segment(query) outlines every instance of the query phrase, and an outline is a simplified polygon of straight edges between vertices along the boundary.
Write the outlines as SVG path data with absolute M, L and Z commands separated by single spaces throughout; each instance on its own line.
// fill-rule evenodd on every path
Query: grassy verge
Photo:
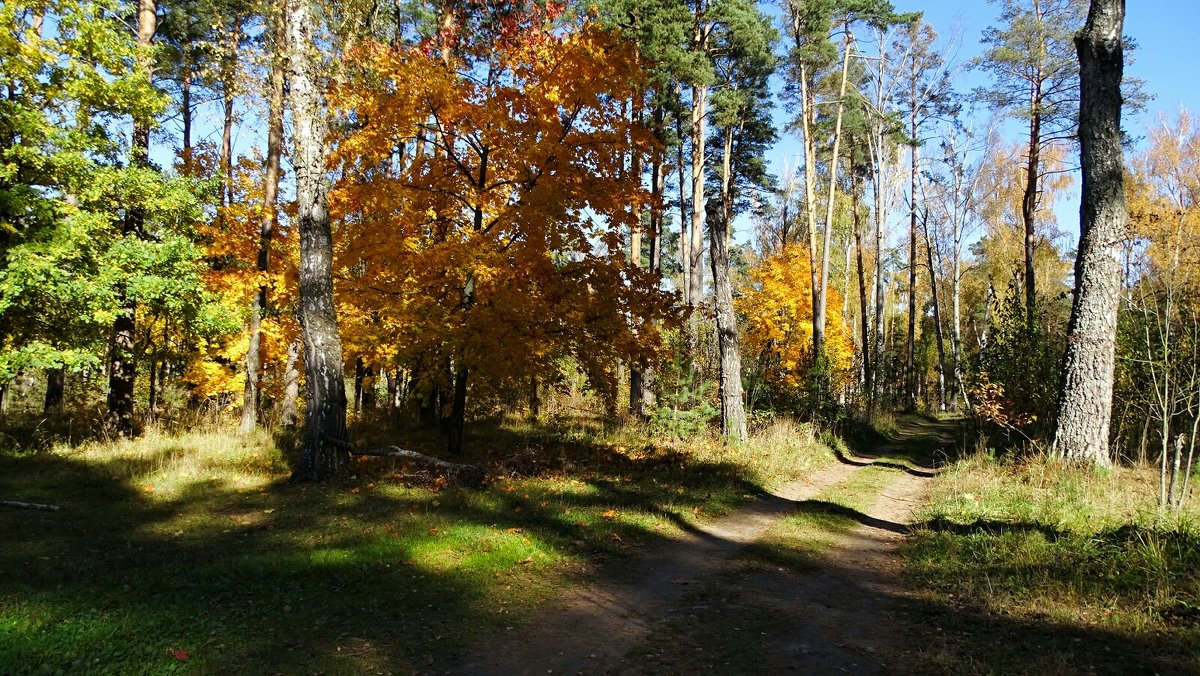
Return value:
M 1171 518 L 1160 514 L 1155 506 L 1156 477 L 1151 470 L 1119 469 L 1099 474 L 1065 468 L 1052 461 L 999 462 L 980 456 L 953 464 L 938 478 L 922 525 L 907 544 L 909 573 L 931 618 L 922 668 L 957 673 L 1125 673 L 1131 672 L 1194 673 L 1200 669 L 1200 517 L 1196 509 Z
M 37 452 L 0 449 L 0 498 L 60 504 L 62 512 L 0 511 L 0 673 L 170 673 L 174 672 L 351 673 L 418 670 L 515 621 L 562 587 L 605 571 L 605 563 L 670 537 L 695 521 L 728 512 L 773 482 L 792 478 L 831 458 L 803 429 L 781 426 L 733 452 L 710 440 L 687 446 L 658 444 L 630 429 L 606 427 L 582 420 L 538 427 L 508 424 L 478 432 L 467 460 L 486 465 L 492 478 L 484 490 L 461 490 L 392 460 L 369 459 L 357 463 L 352 477 L 334 485 L 290 486 L 282 453 L 268 434 L 239 437 L 224 429 L 176 435 L 150 433 L 141 440 L 54 447 Z M 368 443 L 384 431 L 363 429 L 356 436 Z

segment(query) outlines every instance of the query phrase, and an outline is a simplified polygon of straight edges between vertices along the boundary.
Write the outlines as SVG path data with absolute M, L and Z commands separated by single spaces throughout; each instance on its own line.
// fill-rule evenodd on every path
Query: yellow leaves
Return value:
M 621 48 L 619 38 L 591 25 L 556 32 L 549 22 L 517 20 L 470 71 L 420 52 L 370 44 L 354 55 L 357 76 L 333 92 L 337 107 L 357 121 L 335 140 L 334 167 L 343 177 L 331 193 L 338 275 L 336 289 L 347 352 L 373 361 L 394 358 L 410 364 L 451 359 L 488 381 L 513 381 L 554 366 L 554 359 L 570 353 L 646 358 L 658 344 L 656 323 L 670 314 L 670 299 L 658 291 L 658 279 L 631 266 L 619 253 L 634 210 L 649 201 L 638 180 L 624 169 L 630 153 L 651 149 L 652 135 L 630 121 L 620 105 L 641 77 L 632 48 Z
M 749 283 L 735 303 L 737 311 L 746 318 L 747 325 L 742 339 L 748 353 L 765 358 L 767 379 L 775 385 L 791 390 L 798 390 L 803 386 L 807 369 L 812 366 L 813 317 L 811 286 L 811 271 L 807 249 L 791 244 L 774 255 L 761 261 L 749 271 Z M 826 323 L 826 354 L 836 378 L 847 378 L 852 365 L 853 346 L 848 333 L 837 312 L 828 312 Z M 829 289 L 828 307 L 838 307 L 842 304 L 841 295 L 834 289 Z

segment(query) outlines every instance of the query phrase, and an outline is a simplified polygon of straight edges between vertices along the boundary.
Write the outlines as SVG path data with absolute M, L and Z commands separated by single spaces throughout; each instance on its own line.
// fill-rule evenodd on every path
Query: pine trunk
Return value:
M 270 265 L 270 248 L 278 217 L 277 200 L 283 139 L 284 73 L 284 20 L 282 12 L 275 10 L 272 31 L 273 48 L 270 79 L 271 85 L 268 113 L 267 155 L 264 176 L 264 212 L 260 228 L 260 239 L 256 267 L 260 277 L 260 286 L 252 301 L 249 331 L 250 335 L 246 363 L 246 375 L 240 431 L 247 434 L 257 426 L 261 359 L 261 319 L 268 302 L 268 288 L 265 277 Z
M 1063 389 L 1059 402 L 1054 441 L 1056 452 L 1069 461 L 1104 466 L 1111 465 L 1108 445 L 1113 388 L 1117 319 L 1121 287 L 1121 252 L 1128 219 L 1124 194 L 1121 122 L 1124 0 L 1093 0 L 1084 29 L 1074 38 L 1080 63 L 1081 98 L 1079 132 L 1083 178 L 1080 217 L 1081 235 L 1075 269 L 1075 293 L 1069 322 Z
M 734 128 L 725 129 L 724 140 L 722 174 L 721 216 L 710 236 L 710 260 L 713 274 L 715 319 L 718 346 L 720 357 L 719 382 L 719 396 L 721 404 L 722 433 L 728 439 L 741 443 L 747 439 L 746 417 L 742 395 L 740 348 L 738 338 L 736 317 L 733 306 L 728 242 L 732 223 L 732 164 Z
M 332 277 L 333 253 L 327 201 L 326 160 L 327 122 L 323 108 L 320 67 L 312 40 L 313 20 L 307 0 L 291 0 L 287 3 L 290 89 L 294 124 L 294 145 L 293 162 L 295 169 L 297 217 L 300 245 L 299 280 L 299 311 L 304 349 L 306 410 L 300 457 L 292 478 L 304 481 L 320 481 L 338 474 L 348 465 L 349 457 L 343 445 L 346 440 L 346 400 L 341 343 L 334 302 Z

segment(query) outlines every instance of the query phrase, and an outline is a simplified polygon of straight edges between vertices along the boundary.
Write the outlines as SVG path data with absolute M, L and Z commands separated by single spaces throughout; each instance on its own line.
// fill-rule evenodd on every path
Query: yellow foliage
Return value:
M 745 318 L 746 326 L 742 340 L 748 354 L 758 356 L 761 362 L 767 365 L 764 375 L 774 386 L 797 392 L 803 387 L 807 372 L 813 365 L 812 343 L 813 337 L 813 318 L 810 265 L 807 248 L 792 244 L 756 264 L 749 272 L 749 283 L 735 303 L 737 311 Z M 835 385 L 845 384 L 849 379 L 853 363 L 853 342 L 837 311 L 826 314 L 825 349 Z M 842 304 L 842 295 L 831 287 L 828 297 L 828 307 L 835 308 Z
M 437 364 L 450 360 L 487 382 L 515 382 L 540 371 L 554 370 L 556 358 L 570 354 L 602 380 L 616 358 L 649 360 L 660 344 L 657 322 L 671 315 L 671 296 L 660 292 L 657 278 L 624 259 L 621 235 L 649 196 L 624 168 L 630 153 L 650 151 L 653 137 L 621 109 L 643 77 L 632 46 L 590 24 L 555 30 L 524 27 L 496 44 L 484 63 L 456 64 L 420 51 L 368 42 L 352 56 L 356 75 L 333 93 L 334 106 L 357 122 L 336 140 L 333 164 L 342 177 L 329 196 L 335 225 L 336 289 L 347 357 L 363 356 L 369 364 Z

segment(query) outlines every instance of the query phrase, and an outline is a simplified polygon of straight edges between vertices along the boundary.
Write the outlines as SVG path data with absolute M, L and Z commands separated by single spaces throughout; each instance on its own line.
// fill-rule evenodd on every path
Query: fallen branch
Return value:
M 466 486 L 478 486 L 482 484 L 485 476 L 484 470 L 477 465 L 456 463 L 447 461 L 415 451 L 389 445 L 367 449 L 359 449 L 346 442 L 327 438 L 326 441 L 355 455 L 378 457 L 398 457 L 418 461 L 435 467 L 445 472 L 448 478 Z
M 57 505 L 5 500 L 0 500 L 0 506 L 21 509 L 25 509 L 45 511 L 61 511 L 62 507 Z

